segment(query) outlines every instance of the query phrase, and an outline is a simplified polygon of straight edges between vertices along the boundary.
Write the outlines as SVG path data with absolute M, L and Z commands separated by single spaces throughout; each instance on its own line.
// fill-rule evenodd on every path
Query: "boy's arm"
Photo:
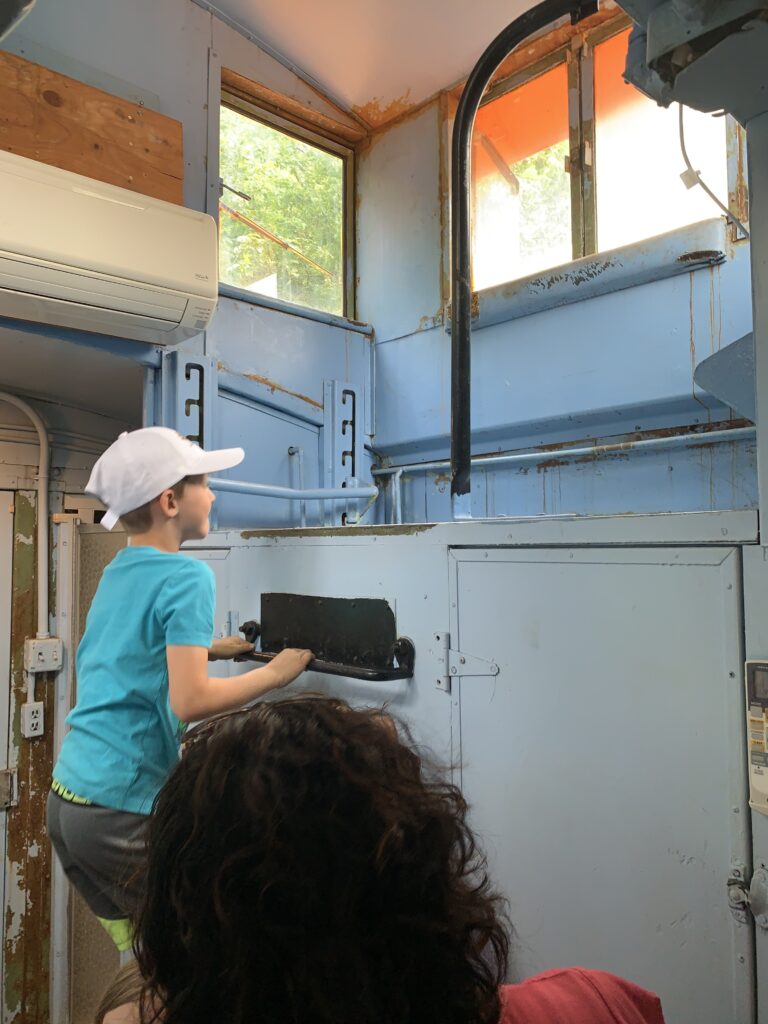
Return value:
M 254 650 L 254 645 L 240 637 L 234 636 L 229 637 L 215 638 L 211 646 L 208 651 L 208 660 L 212 661 L 227 660 L 242 656 Z
M 285 649 L 267 665 L 228 679 L 209 678 L 207 669 L 208 649 L 204 647 L 169 645 L 166 649 L 169 678 L 170 705 L 175 715 L 183 722 L 195 721 L 240 707 L 270 691 L 285 686 L 303 672 L 314 655 L 309 650 Z

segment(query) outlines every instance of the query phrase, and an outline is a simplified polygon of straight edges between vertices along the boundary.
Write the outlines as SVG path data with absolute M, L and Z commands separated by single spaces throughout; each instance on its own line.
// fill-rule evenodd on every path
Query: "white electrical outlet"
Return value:
M 23 738 L 34 738 L 43 735 L 44 731 L 44 703 L 39 701 L 28 701 L 21 706 L 21 730 Z
M 53 637 L 47 638 L 33 638 L 25 640 L 24 653 L 24 667 L 27 672 L 52 672 L 57 671 L 62 667 L 63 653 L 62 639 Z

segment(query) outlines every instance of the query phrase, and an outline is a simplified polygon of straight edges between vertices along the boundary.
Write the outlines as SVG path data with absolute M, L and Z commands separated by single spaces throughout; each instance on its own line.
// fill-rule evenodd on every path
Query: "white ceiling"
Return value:
M 263 40 L 317 81 L 330 97 L 359 112 L 371 124 L 380 124 L 464 77 L 493 37 L 519 14 L 533 5 L 532 0 L 387 0 L 241 0 L 216 0 L 215 6 Z

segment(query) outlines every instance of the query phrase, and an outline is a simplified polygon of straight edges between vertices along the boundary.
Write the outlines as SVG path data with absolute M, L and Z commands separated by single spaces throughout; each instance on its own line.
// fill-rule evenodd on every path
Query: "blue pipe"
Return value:
M 378 496 L 378 488 L 371 486 L 328 488 L 293 488 L 212 477 L 208 482 L 212 490 L 297 501 L 316 500 L 369 500 Z

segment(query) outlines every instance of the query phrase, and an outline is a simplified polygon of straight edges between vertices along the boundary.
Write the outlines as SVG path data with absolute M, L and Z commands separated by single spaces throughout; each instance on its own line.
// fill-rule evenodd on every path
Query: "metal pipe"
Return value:
M 298 485 L 300 490 L 304 490 L 305 481 L 304 464 L 304 449 L 301 447 L 291 446 L 288 450 L 289 456 L 295 457 L 297 461 L 298 473 Z M 306 527 L 306 502 L 302 500 L 300 503 L 300 522 L 302 528 Z
M 667 449 L 693 444 L 710 444 L 734 442 L 755 437 L 756 428 L 751 426 L 698 433 L 686 433 L 657 438 L 644 438 L 634 441 L 549 450 L 542 450 L 485 457 L 472 457 L 472 463 L 479 468 L 539 463 L 545 461 L 589 457 L 597 458 L 622 452 Z M 398 482 L 396 493 L 399 501 L 401 494 L 400 481 L 403 475 L 412 475 L 417 473 L 451 468 L 450 459 L 396 467 L 386 467 L 371 470 L 374 477 L 393 476 Z M 401 522 L 401 511 L 392 509 L 397 522 Z
M 12 394 L 0 390 L 0 400 L 12 405 L 24 413 L 32 423 L 38 435 L 39 451 L 37 482 L 37 614 L 38 621 L 37 638 L 49 638 L 49 616 L 48 597 L 49 575 L 48 524 L 48 497 L 50 454 L 50 446 L 46 427 L 40 415 L 25 401 Z
M 470 178 L 472 130 L 482 96 L 499 64 L 526 38 L 560 18 L 570 15 L 574 23 L 595 10 L 594 0 L 545 0 L 515 20 L 499 34 L 482 55 L 468 78 L 457 109 L 452 139 L 451 201 L 452 213 L 451 236 L 452 316 L 451 445 L 452 495 L 469 494 L 471 467 L 471 404 L 470 399 L 471 357 L 470 353 L 472 284 L 471 277 L 470 216 Z
M 242 481 L 214 477 L 209 480 L 209 485 L 213 490 L 289 500 L 345 500 L 367 500 L 378 496 L 378 487 L 372 486 L 325 488 L 291 488 L 274 485 L 258 484 Z
M 402 476 L 404 471 L 400 469 L 393 474 L 392 488 L 393 514 L 393 522 L 398 525 L 402 523 L 402 493 L 401 484 Z
M 756 427 L 746 427 L 696 433 L 687 433 L 657 438 L 643 438 L 633 441 L 550 450 L 539 450 L 528 452 L 504 454 L 493 456 L 472 456 L 472 463 L 479 467 L 504 465 L 518 463 L 533 463 L 555 459 L 588 456 L 600 456 L 625 451 L 664 447 L 676 447 L 687 443 L 715 443 L 742 440 L 755 435 Z M 373 477 L 412 473 L 450 468 L 451 461 L 446 459 L 422 463 L 415 463 L 402 466 L 374 468 L 372 472 Z

